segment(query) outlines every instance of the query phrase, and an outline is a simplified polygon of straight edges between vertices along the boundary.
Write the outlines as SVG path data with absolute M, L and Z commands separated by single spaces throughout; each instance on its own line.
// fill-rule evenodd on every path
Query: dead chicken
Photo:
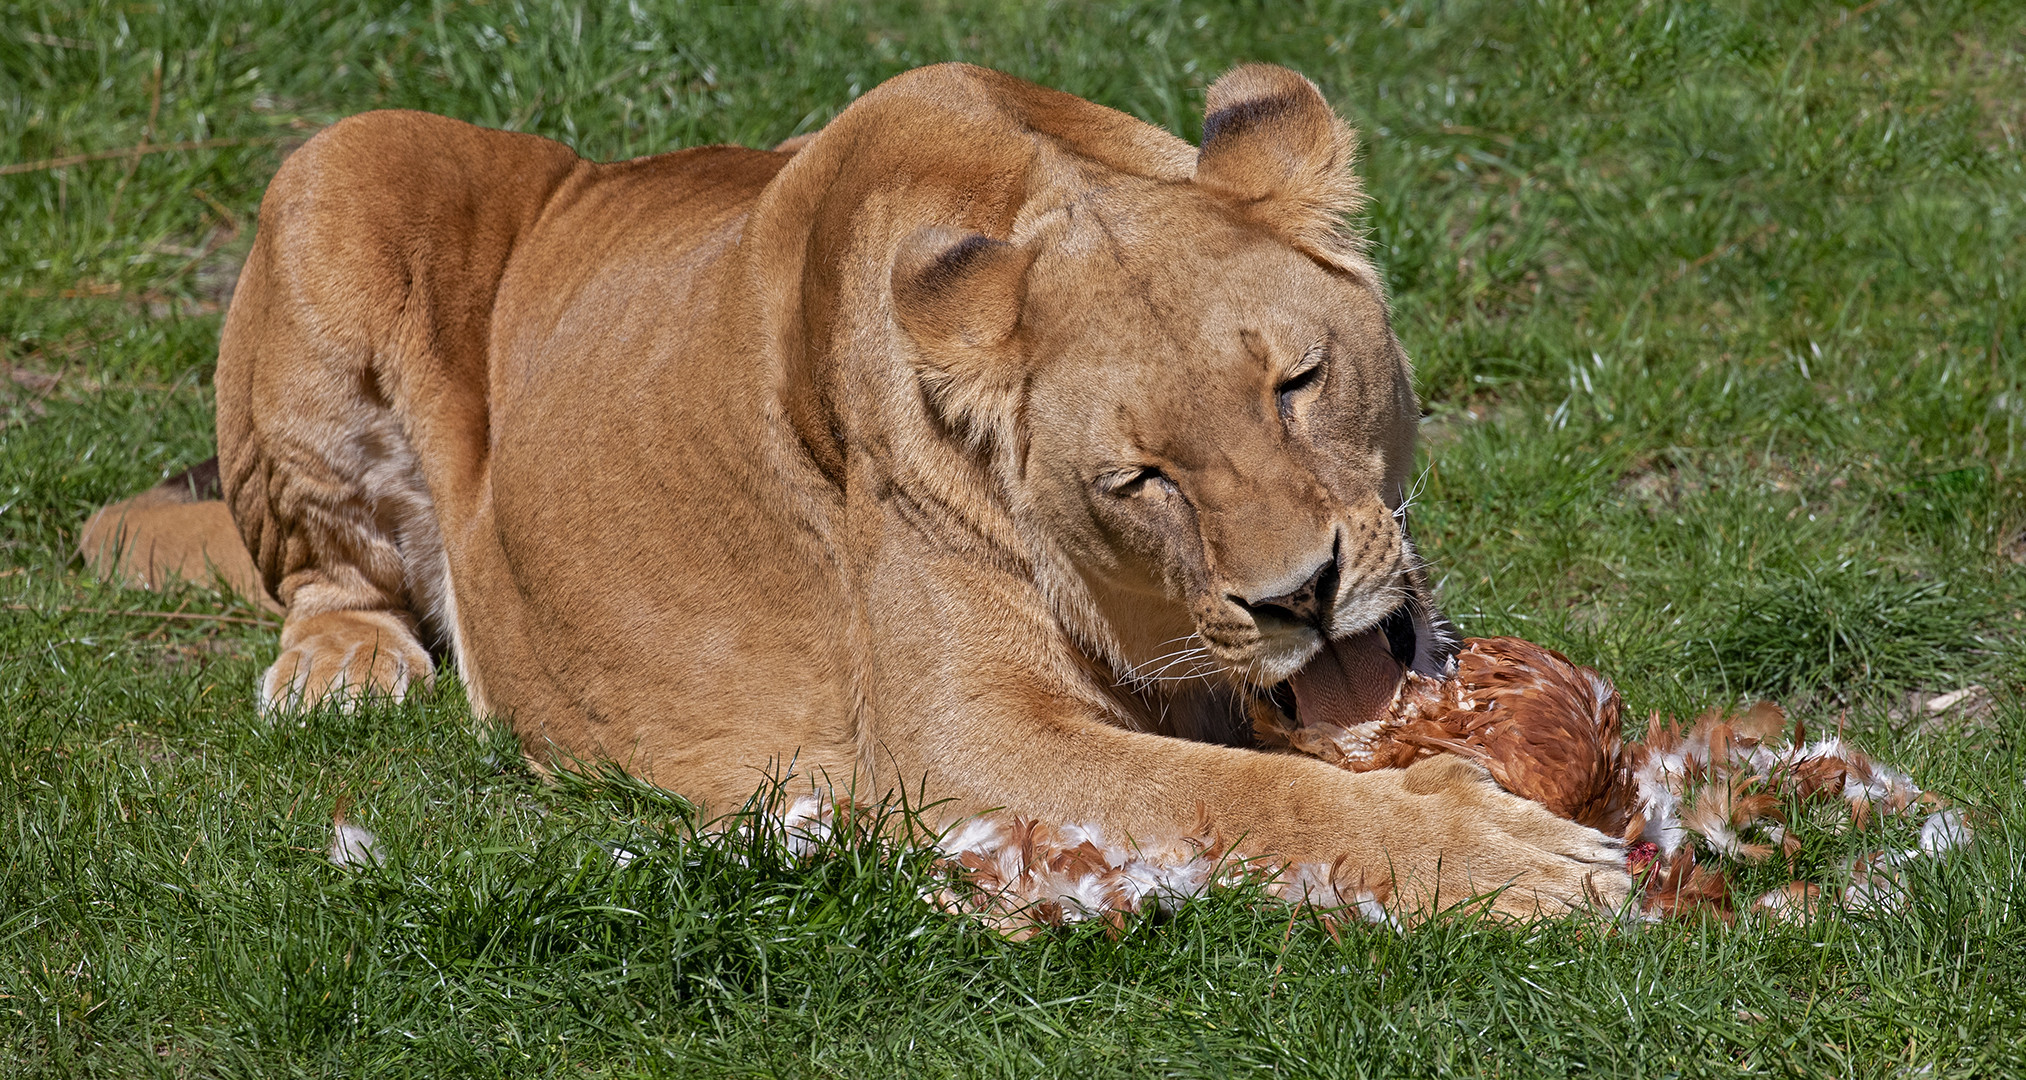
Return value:
M 1837 736 L 1809 742 L 1804 729 L 1767 702 L 1735 715 L 1707 711 L 1684 731 L 1654 715 L 1643 743 L 1622 740 L 1622 702 L 1609 680 L 1553 650 L 1511 636 L 1465 640 L 1445 678 L 1401 670 L 1375 632 L 1333 644 L 1291 680 L 1292 709 L 1283 695 L 1254 704 L 1254 730 L 1262 746 L 1302 752 L 1353 771 L 1405 767 L 1419 758 L 1447 752 L 1479 762 L 1506 790 L 1626 841 L 1631 869 L 1644 872 L 1643 907 L 1653 917 L 1704 911 L 1731 918 L 1734 903 L 1723 860 L 1759 863 L 1779 851 L 1791 857 L 1801 846 L 1783 818 L 1789 804 L 1837 798 L 1847 803 L 1851 827 L 1863 828 L 1874 814 L 1899 814 L 1917 805 L 1929 810 L 1918 851 L 1869 853 L 1851 880 L 1868 883 L 1884 867 L 1960 844 L 1969 836 L 1961 815 L 1919 789 L 1907 774 L 1878 764 Z M 1795 918 L 1813 906 L 1820 886 L 1797 881 L 1754 902 L 1763 913 Z

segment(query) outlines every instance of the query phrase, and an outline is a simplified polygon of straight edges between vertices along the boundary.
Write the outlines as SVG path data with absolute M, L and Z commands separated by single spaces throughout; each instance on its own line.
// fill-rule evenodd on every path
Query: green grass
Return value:
M 592 5 L 535 0 L 310 6 L 257 0 L 99 4 L 0 1 L 0 162 L 29 162 L 152 144 L 219 143 L 0 176 L 0 996 L 0 1072 L 63 1075 L 1570 1075 L 2000 1076 L 2026 1069 L 2026 293 L 2026 12 L 2002 1 L 1836 5 L 1639 2 L 1199 4 Z M 87 511 L 209 455 L 215 335 L 264 183 L 291 144 L 352 111 L 400 105 L 544 133 L 604 159 L 717 140 L 765 144 L 817 126 L 887 74 L 948 58 L 975 60 L 1109 103 L 1193 138 L 1207 81 L 1239 60 L 1272 59 L 1307 72 L 1366 135 L 1371 235 L 1429 411 L 1419 535 L 1467 632 L 1526 634 L 1609 672 L 1639 716 L 1776 696 L 1818 729 L 1840 726 L 1976 812 L 1978 844 L 1914 877 L 1905 910 L 1784 925 L 1502 929 L 1447 922 L 1402 935 L 1360 925 L 1334 938 L 1312 921 L 1229 894 L 1112 939 L 1088 929 L 1012 944 L 916 901 L 925 867 L 847 844 L 805 861 L 758 841 L 693 841 L 677 804 L 626 782 L 536 783 L 498 733 L 474 733 L 459 694 L 270 726 L 253 715 L 252 681 L 276 647 L 272 626 L 100 612 L 259 613 L 202 588 L 151 597 L 94 585 L 70 554 Z M 393 854 L 387 867 L 349 875 L 324 862 L 334 805 L 343 796 Z M 1917 702 L 1972 683 L 1989 690 L 1978 715 L 1931 717 Z

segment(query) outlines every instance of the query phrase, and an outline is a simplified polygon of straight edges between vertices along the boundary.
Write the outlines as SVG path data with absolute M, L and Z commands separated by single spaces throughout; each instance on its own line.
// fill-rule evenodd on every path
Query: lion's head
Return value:
M 1340 667 L 1360 648 L 1429 670 L 1442 663 L 1443 635 L 1403 525 L 1418 408 L 1407 358 L 1391 330 L 1379 279 L 1342 223 L 1359 199 L 1351 164 L 1355 138 L 1309 81 L 1282 68 L 1241 67 L 1211 87 L 1203 142 L 1186 183 L 1080 167 L 1068 157 L 1033 169 L 1026 201 L 1007 240 L 933 227 L 905 240 L 892 274 L 896 321 L 920 349 L 916 365 L 935 409 L 995 462 L 996 481 L 1031 549 L 1053 552 L 1036 570 L 1064 622 L 1131 684 L 1212 679 L 1260 693 L 1291 679 L 1331 643 Z

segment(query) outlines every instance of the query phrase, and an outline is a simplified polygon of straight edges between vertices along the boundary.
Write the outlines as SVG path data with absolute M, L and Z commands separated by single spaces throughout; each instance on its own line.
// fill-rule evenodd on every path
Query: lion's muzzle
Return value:
M 1230 595 L 1232 602 L 1257 621 L 1263 617 L 1274 618 L 1308 626 L 1325 633 L 1330 619 L 1334 612 L 1341 579 L 1340 560 L 1337 547 L 1333 546 L 1330 556 L 1297 588 L 1284 593 L 1249 600 L 1235 594 Z

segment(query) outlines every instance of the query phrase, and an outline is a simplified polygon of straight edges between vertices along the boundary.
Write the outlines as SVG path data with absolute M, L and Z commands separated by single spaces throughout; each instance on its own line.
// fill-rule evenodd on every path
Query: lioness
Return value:
M 103 561 L 144 548 L 251 566 L 286 611 L 280 652 L 258 690 L 265 708 L 405 690 L 432 677 L 431 648 L 449 652 L 477 710 L 508 719 L 535 760 L 610 761 L 712 808 L 737 807 L 772 768 L 865 793 L 921 790 L 949 817 L 994 808 L 1129 838 L 1168 831 L 1206 811 L 1250 853 L 1392 881 L 1393 903 L 1410 912 L 1505 886 L 1495 906 L 1519 914 L 1620 902 L 1630 885 L 1612 840 L 1502 791 L 1455 758 L 1364 776 L 1245 747 L 1249 715 L 1322 652 L 1336 693 L 1390 693 L 1398 662 L 1436 671 L 1448 647 L 1400 517 L 1419 409 L 1376 273 L 1342 223 L 1358 201 L 1351 133 L 1307 79 L 1275 66 L 1242 66 L 1211 86 L 1200 150 L 1122 113 L 984 69 L 943 64 L 892 78 L 789 152 L 706 146 L 617 164 L 589 163 L 557 143 L 410 112 L 372 112 L 331 126 L 289 157 L 273 180 L 223 334 L 216 376 L 221 490 L 245 552 L 217 536 L 222 507 L 154 493 L 146 522 L 103 514 L 86 546 Z M 1361 669 L 1389 671 L 1385 686 L 1356 686 Z

